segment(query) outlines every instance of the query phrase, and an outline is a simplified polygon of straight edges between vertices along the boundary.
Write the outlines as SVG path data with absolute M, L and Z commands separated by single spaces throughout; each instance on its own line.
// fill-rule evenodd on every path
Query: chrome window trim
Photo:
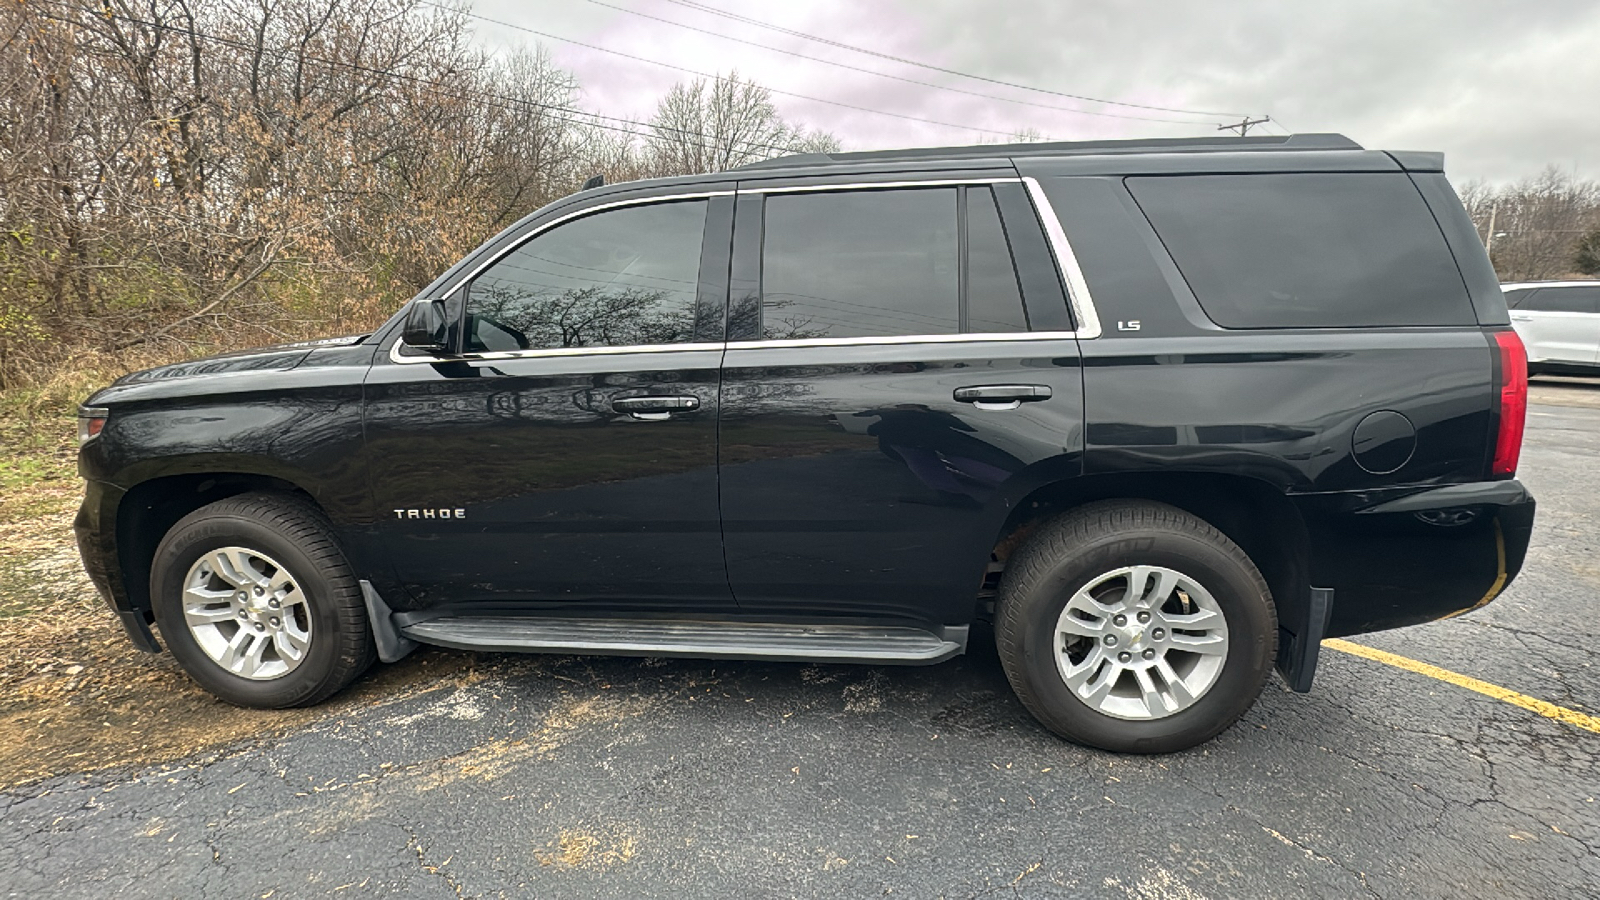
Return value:
M 835 347 L 859 346 L 1007 342 L 1072 340 L 1080 335 L 1072 331 L 1043 332 L 969 333 L 891 336 L 870 336 L 798 339 L 782 339 L 729 342 L 726 346 L 729 351 L 774 348 Z
M 1102 335 L 1101 324 L 1081 267 L 1055 212 L 1037 179 L 1023 176 L 1022 181 L 1031 197 L 1043 223 L 1047 237 L 1062 273 L 1065 277 L 1069 304 L 1074 315 L 1077 337 L 1081 339 L 1094 339 Z
M 1600 287 L 1600 280 L 1590 280 L 1588 281 L 1554 281 L 1506 283 L 1499 285 L 1503 292 L 1515 290 L 1528 290 L 1544 288 L 1595 287 Z
M 446 357 L 423 354 L 411 356 L 401 355 L 402 342 L 396 336 L 387 355 L 396 364 L 428 364 L 506 360 L 755 349 L 1075 340 L 1100 337 L 1101 325 L 1079 263 L 1049 201 L 1036 179 L 1029 177 L 994 177 L 908 181 L 873 181 L 809 185 L 740 187 L 736 189 L 629 198 L 579 209 L 545 223 L 475 267 L 444 296 L 460 291 L 488 266 L 549 229 L 580 216 L 626 206 L 751 194 L 792 193 L 1022 183 L 1036 207 L 1053 254 L 1066 280 L 1068 300 L 1078 328 L 1071 331 L 902 335 L 691 343 L 602 347 L 556 348 L 488 352 Z
M 403 344 L 398 340 L 391 346 L 390 361 L 401 364 L 462 362 L 466 363 L 539 358 L 560 358 L 655 353 L 749 350 L 784 348 L 804 348 L 1002 342 L 1012 343 L 1033 341 L 1045 342 L 1077 339 L 1082 336 L 1076 331 L 1037 332 L 974 333 L 791 339 L 603 347 L 555 348 L 518 351 L 498 351 L 447 357 L 427 355 L 405 356 L 399 352 Z
M 722 351 L 727 344 L 720 342 L 710 342 L 592 347 L 547 348 L 512 351 L 495 351 L 447 356 L 437 356 L 429 354 L 406 356 L 399 353 L 403 343 L 396 338 L 389 353 L 390 361 L 400 364 L 413 364 L 424 363 L 437 364 L 457 362 L 467 363 L 540 358 L 562 358 L 621 355 L 648 353 L 674 353 Z
M 878 190 L 929 187 L 946 187 L 968 185 L 983 185 L 1005 183 L 1017 183 L 1024 180 L 1015 176 L 1005 177 L 984 177 L 911 181 L 879 181 L 771 186 L 754 185 L 748 187 L 741 183 L 738 189 L 738 194 L 759 194 L 859 190 Z

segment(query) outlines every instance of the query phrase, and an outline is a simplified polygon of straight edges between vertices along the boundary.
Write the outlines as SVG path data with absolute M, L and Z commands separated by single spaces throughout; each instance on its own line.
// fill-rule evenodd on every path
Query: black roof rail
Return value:
M 774 158 L 737 167 L 735 171 L 756 169 L 821 166 L 891 161 L 942 160 L 1036 156 L 1091 155 L 1153 153 L 1265 151 L 1363 150 L 1360 145 L 1342 134 L 1312 133 L 1281 136 L 1238 137 L 1217 137 L 998 144 L 921 148 L 841 153 L 807 153 Z

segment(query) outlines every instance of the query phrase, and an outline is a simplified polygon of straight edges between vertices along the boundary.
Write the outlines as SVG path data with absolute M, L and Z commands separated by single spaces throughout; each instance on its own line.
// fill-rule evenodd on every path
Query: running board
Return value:
M 942 635 L 912 627 L 808 625 L 705 621 L 480 617 L 439 617 L 403 627 L 400 634 L 419 642 L 466 650 L 636 656 L 665 656 L 728 659 L 825 661 L 903 664 L 932 664 L 955 656 L 965 651 L 968 627 L 945 627 Z

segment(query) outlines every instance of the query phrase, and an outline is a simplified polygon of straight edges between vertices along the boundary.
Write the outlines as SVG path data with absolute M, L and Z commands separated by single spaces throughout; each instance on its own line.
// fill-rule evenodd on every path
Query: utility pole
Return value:
M 1495 236 L 1496 222 L 1498 207 L 1498 199 L 1492 205 L 1485 242 L 1486 253 L 1491 255 Z
M 1250 128 L 1270 121 L 1270 117 L 1266 116 L 1256 119 L 1252 119 L 1247 116 L 1240 123 L 1218 126 L 1218 130 L 1236 131 L 1238 135 L 1242 137 L 1247 135 Z

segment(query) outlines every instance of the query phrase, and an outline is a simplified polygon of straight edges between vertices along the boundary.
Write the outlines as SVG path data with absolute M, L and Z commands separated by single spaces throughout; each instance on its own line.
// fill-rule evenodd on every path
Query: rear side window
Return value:
M 1459 271 L 1428 207 L 1404 173 L 1317 174 L 1221 175 L 1128 178 L 1126 183 L 1211 320 L 1226 328 L 1257 328 L 1476 325 L 1476 318 Z
M 1593 287 L 1580 286 L 1576 287 L 1542 288 L 1523 298 L 1517 309 L 1535 311 L 1600 313 L 1600 285 Z
M 1007 333 L 1028 331 L 1028 324 L 1012 257 L 992 191 L 987 187 L 969 187 L 964 189 L 966 211 L 968 268 L 966 273 L 967 321 L 964 331 L 978 333 Z
M 773 194 L 766 199 L 763 251 L 763 339 L 775 340 L 847 337 L 950 334 L 959 332 L 959 287 L 956 189 L 818 192 L 814 194 Z

